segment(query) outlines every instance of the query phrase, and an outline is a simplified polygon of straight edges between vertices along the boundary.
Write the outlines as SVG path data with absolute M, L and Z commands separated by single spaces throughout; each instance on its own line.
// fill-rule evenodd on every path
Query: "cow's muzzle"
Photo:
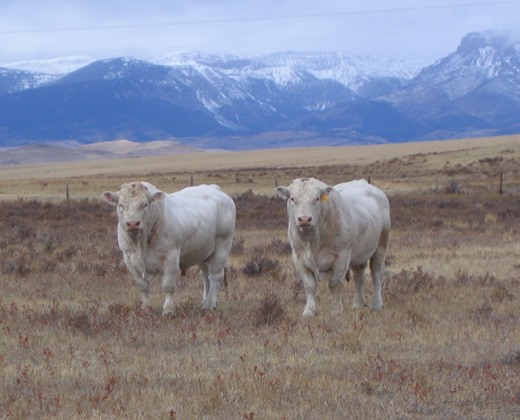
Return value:
M 139 221 L 130 221 L 126 222 L 126 227 L 129 232 L 137 232 L 141 230 L 141 222 Z
M 299 228 L 300 227 L 303 228 L 311 226 L 312 221 L 312 217 L 310 216 L 299 216 L 297 219 Z

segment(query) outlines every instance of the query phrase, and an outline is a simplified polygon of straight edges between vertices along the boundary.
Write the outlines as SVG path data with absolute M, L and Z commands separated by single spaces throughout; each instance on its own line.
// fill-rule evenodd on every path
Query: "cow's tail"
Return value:
M 228 295 L 228 291 L 227 274 L 227 266 L 225 266 L 224 269 L 224 274 L 223 278 L 222 283 L 226 296 Z

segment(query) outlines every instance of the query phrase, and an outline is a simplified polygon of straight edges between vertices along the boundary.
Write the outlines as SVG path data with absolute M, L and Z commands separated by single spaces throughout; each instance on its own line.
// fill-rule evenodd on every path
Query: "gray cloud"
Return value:
M 329 50 L 344 51 L 380 57 L 433 61 L 454 50 L 466 32 L 492 29 L 507 31 L 518 38 L 517 20 L 520 15 L 520 1 L 425 0 L 419 3 L 414 0 L 366 0 L 362 2 L 299 0 L 269 0 L 262 2 L 247 0 L 147 0 L 91 0 L 87 2 L 80 0 L 3 0 L 0 4 L 0 63 L 72 55 L 87 55 L 98 58 L 128 55 L 144 58 L 166 52 L 192 50 L 214 52 L 245 53 L 259 53 L 284 50 L 309 51 Z

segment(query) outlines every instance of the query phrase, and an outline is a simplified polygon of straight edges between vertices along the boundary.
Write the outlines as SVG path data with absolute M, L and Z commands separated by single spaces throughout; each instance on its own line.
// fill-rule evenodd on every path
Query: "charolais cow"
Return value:
M 329 288 L 338 301 L 338 310 L 343 311 L 342 295 L 343 282 L 351 268 L 355 285 L 354 308 L 366 307 L 364 281 L 366 267 L 369 263 L 374 286 L 373 309 L 380 309 L 384 306 L 381 291 L 385 257 L 389 241 L 391 223 L 389 202 L 384 192 L 362 179 L 339 184 L 333 187 L 313 178 L 300 178 L 293 181 L 289 187 L 276 187 L 276 194 L 287 201 L 288 220 L 288 235 L 292 250 L 292 258 L 297 272 L 303 283 L 306 296 L 306 304 L 302 315 L 311 316 L 316 313 L 316 289 L 320 274 L 329 274 Z
M 165 295 L 163 314 L 171 313 L 175 310 L 173 296 L 178 275 L 188 268 L 196 265 L 200 268 L 203 281 L 203 308 L 212 309 L 216 308 L 217 293 L 224 278 L 225 268 L 232 245 L 235 226 L 236 211 L 234 201 L 216 185 L 203 185 L 187 188 L 171 194 L 164 193 L 148 182 L 131 182 L 122 185 L 118 192 L 103 192 L 102 197 L 117 209 L 118 222 L 117 233 L 119 247 L 123 253 L 125 263 L 139 289 L 143 306 L 150 306 L 150 294 L 149 289 L 151 276 L 162 275 L 162 289 Z

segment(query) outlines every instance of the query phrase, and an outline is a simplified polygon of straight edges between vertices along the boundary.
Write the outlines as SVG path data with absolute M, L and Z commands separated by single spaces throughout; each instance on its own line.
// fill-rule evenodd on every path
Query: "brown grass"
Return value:
M 458 166 L 433 165 L 438 154 L 382 160 L 364 165 L 323 165 L 310 168 L 292 167 L 276 170 L 280 184 L 302 173 L 317 176 L 331 183 L 371 173 L 375 184 L 389 186 L 393 225 L 384 290 L 385 308 L 380 312 L 346 309 L 342 315 L 333 314 L 333 304 L 327 285 L 320 284 L 317 317 L 302 320 L 301 290 L 292 266 L 286 234 L 285 203 L 271 196 L 273 172 L 267 168 L 197 172 L 195 180 L 224 183 L 235 197 L 238 215 L 236 238 L 228 270 L 228 290 L 220 293 L 218 310 L 204 313 L 200 308 L 202 288 L 195 268 L 180 280 L 175 299 L 178 311 L 174 317 L 161 317 L 162 295 L 157 281 L 153 286 L 153 310 L 144 311 L 137 305 L 138 295 L 123 264 L 116 242 L 114 210 L 97 199 L 83 198 L 68 201 L 23 199 L 0 201 L 0 409 L 0 418 L 368 418 L 518 418 L 520 407 L 520 331 L 518 327 L 520 272 L 519 154 L 498 149 L 487 156 L 472 158 Z M 92 190 L 124 179 L 98 175 L 84 178 L 86 195 L 98 196 Z M 496 175 L 505 170 L 505 195 L 497 194 Z M 12 180 L 21 193 L 41 181 Z M 159 186 L 177 173 L 150 175 Z M 442 188 L 450 180 L 458 180 L 462 190 L 453 192 Z M 352 285 L 346 284 L 347 300 L 352 301 Z M 442 161 L 458 159 L 444 151 Z
M 519 187 L 514 182 L 520 170 L 516 163 L 520 157 L 520 135 L 493 138 L 372 146 L 268 150 L 253 152 L 197 153 L 107 161 L 74 162 L 58 164 L 14 166 L 0 166 L 0 198 L 10 199 L 25 198 L 64 200 L 67 183 L 72 199 L 98 197 L 100 191 L 113 190 L 130 179 L 146 179 L 168 192 L 177 190 L 193 183 L 217 183 L 231 194 L 241 194 L 251 189 L 255 194 L 272 194 L 276 181 L 280 186 L 291 182 L 295 177 L 314 175 L 325 179 L 330 183 L 342 182 L 346 179 L 369 177 L 379 186 L 389 193 L 440 190 L 453 181 L 458 182 L 461 192 L 469 192 L 476 187 L 495 192 L 498 188 L 500 170 L 504 170 L 504 185 L 507 190 L 515 189 L 519 193 Z

